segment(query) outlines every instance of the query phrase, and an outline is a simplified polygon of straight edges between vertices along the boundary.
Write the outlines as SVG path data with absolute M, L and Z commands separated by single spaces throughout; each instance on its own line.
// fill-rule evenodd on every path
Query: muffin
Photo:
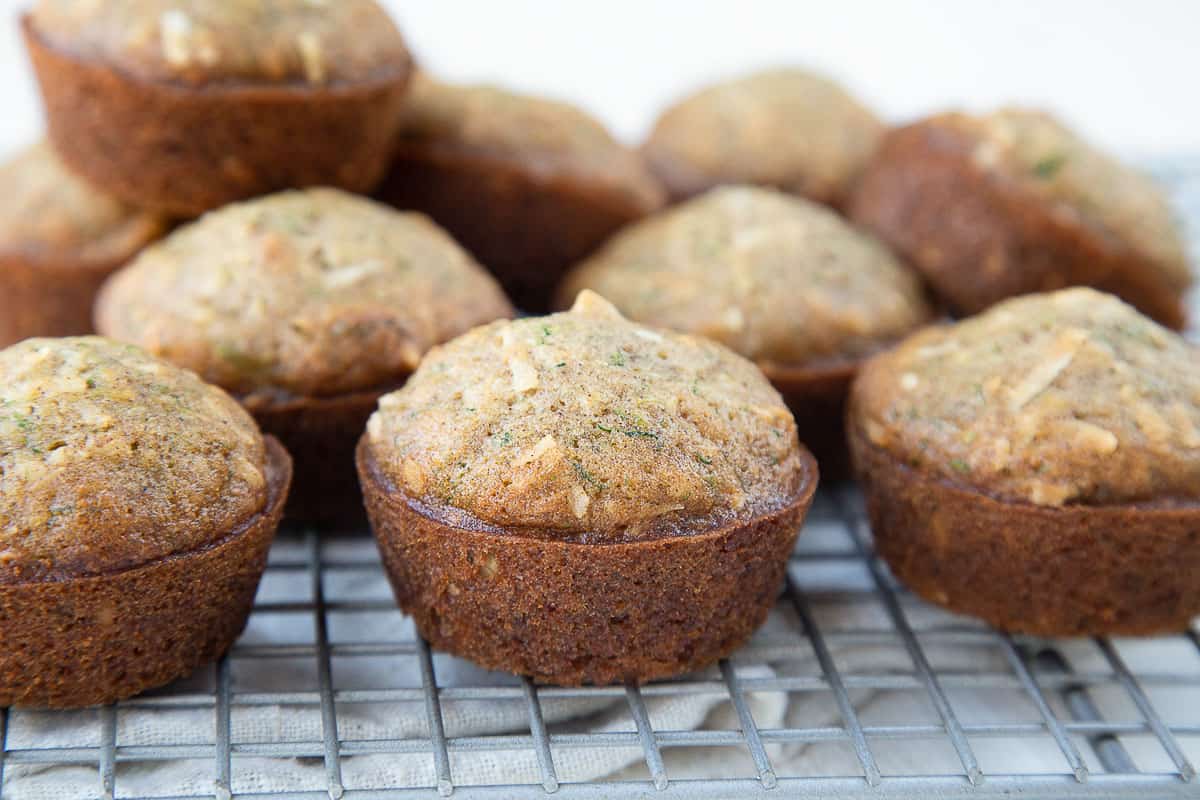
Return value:
M 831 211 L 809 201 L 764 188 L 721 187 L 627 228 L 565 278 L 559 298 L 564 307 L 584 287 L 605 296 L 633 320 L 714 339 L 757 364 L 780 392 L 795 414 L 801 441 L 816 455 L 824 478 L 847 475 L 848 462 L 843 422 L 846 394 L 858 364 L 932 318 L 918 278 L 870 236 L 856 230 Z
M 1166 326 L 1180 329 L 1185 323 L 1184 293 L 1191 281 L 1184 242 L 1165 196 L 1153 182 L 1091 146 L 1048 114 L 1024 109 L 1006 109 L 980 116 L 951 113 L 935 116 L 890 133 L 862 177 L 848 210 L 855 221 L 875 232 L 922 271 L 937 293 L 955 310 L 969 315 L 1011 296 L 1084 284 L 1117 295 Z
M 394 163 L 378 195 L 398 208 L 424 211 L 446 228 L 497 276 L 518 307 L 531 312 L 547 311 L 554 286 L 566 268 L 588 254 L 616 229 L 662 206 L 662 192 L 635 154 L 616 141 L 598 121 L 571 105 L 486 86 L 451 86 L 421 75 L 415 80 L 410 100 L 405 106 Z
M 308 521 L 349 523 L 364 514 L 354 464 L 354 448 L 379 397 L 402 384 L 427 349 L 478 324 L 511 315 L 512 309 L 495 282 L 446 234 L 422 215 L 403 212 L 331 188 L 282 193 L 216 210 L 151 247 L 104 285 L 96 307 L 97 329 L 192 370 L 237 397 L 266 431 L 280 438 L 296 460 L 296 486 L 287 514 Z
M 161 235 L 165 226 L 161 218 L 136 210 L 94 189 L 65 169 L 52 150 L 45 142 L 28 147 L 0 165 L 0 347 L 33 336 L 62 336 L 89 333 L 92 328 L 92 302 L 101 282 L 145 245 Z
M 431 644 L 484 666 L 559 684 L 643 681 L 698 669 L 732 652 L 764 621 L 779 592 L 786 564 L 817 483 L 816 463 L 799 443 L 790 412 L 755 367 L 718 344 L 632 324 L 600 297 L 585 291 L 570 312 L 486 325 L 430 352 L 404 389 L 383 397 L 358 448 L 358 465 L 372 525 L 399 604 Z
M 878 118 L 836 83 L 805 70 L 784 68 L 760 72 L 704 88 L 670 107 L 660 116 L 642 150 L 648 165 L 675 200 L 689 198 L 720 184 L 759 184 L 798 194 L 822 203 L 841 205 L 851 184 L 875 148 L 885 128 Z
M 96 337 L 28 340 L 0 351 L 0 627 L 5 633 L 0 653 L 0 706 L 72 707 L 113 702 L 181 677 L 226 651 L 245 625 L 290 482 L 290 459 L 275 440 L 261 436 L 252 419 L 224 392 L 131 346 Z
M 372 0 L 317 2 L 310 0 L 108 0 L 102 2 L 37 0 L 24 19 L 25 39 L 42 91 L 51 140 L 68 166 L 102 189 L 137 206 L 190 217 L 232 201 L 290 187 L 331 185 L 355 191 L 369 191 L 383 174 L 412 64 L 401 36 L 383 9 Z
M 853 386 L 848 424 L 878 549 L 896 575 L 924 598 L 958 612 L 975 615 L 1004 630 L 1048 636 L 1148 634 L 1185 629 L 1200 609 L 1200 350 L 1113 297 L 1084 287 L 1006 301 L 980 316 L 952 326 L 926 330 L 868 363 Z

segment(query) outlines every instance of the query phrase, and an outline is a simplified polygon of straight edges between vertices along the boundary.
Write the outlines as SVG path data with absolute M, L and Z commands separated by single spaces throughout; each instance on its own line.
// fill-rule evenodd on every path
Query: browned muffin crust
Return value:
M 98 337 L 31 339 L 0 351 L 0 563 L 0 581 L 66 578 L 111 572 L 202 547 L 263 509 L 265 501 L 265 453 L 262 437 L 250 416 L 231 397 L 188 372 L 152 357 L 134 347 Z
M 790 404 L 801 430 L 801 440 L 817 455 L 824 477 L 833 477 L 835 464 L 845 464 L 847 451 L 841 430 L 845 395 L 857 364 L 933 318 L 918 277 L 872 237 L 853 228 L 834 212 L 809 201 L 764 188 L 723 186 L 628 227 L 567 275 L 559 291 L 559 306 L 565 306 L 581 289 L 590 288 L 608 299 L 633 320 L 716 340 L 757 363 Z
M 801 490 L 788 504 L 746 522 L 732 522 L 692 534 L 624 542 L 590 543 L 531 537 L 449 522 L 432 513 L 382 476 L 365 436 L 359 448 L 359 467 L 370 518 L 398 602 L 431 645 L 493 669 L 527 675 L 547 684 L 570 685 L 643 682 L 697 670 L 737 650 L 763 622 L 778 596 L 786 565 L 817 483 L 817 464 L 803 453 Z
M 71 3 L 64 0 L 43 0 L 23 19 L 25 39 L 43 95 L 51 141 L 71 168 L 101 188 L 137 206 L 190 217 L 229 202 L 294 186 L 330 185 L 354 191 L 369 191 L 384 173 L 411 69 L 411 60 L 398 31 L 373 0 L 313 4 L 302 0 L 247 0 L 217 4 L 194 0 L 131 0 L 113 3 Z
M 863 484 L 877 549 L 897 578 L 926 600 L 956 612 L 974 615 L 1001 629 L 1038 636 L 1151 635 L 1185 630 L 1200 611 L 1200 504 L 1040 506 L 1005 500 L 913 467 L 870 442 L 853 418 L 849 427 L 855 463 Z
M 277 442 L 262 437 L 249 415 L 221 390 L 201 382 L 194 374 L 153 358 L 131 346 L 95 337 L 29 340 L 0 351 L 0 620 L 6 645 L 0 651 L 0 705 L 73 706 L 112 701 L 177 678 L 227 649 L 244 624 L 288 488 L 291 461 Z
M 41 141 L 21 151 L 0 165 L 0 347 L 34 336 L 63 336 L 87 333 L 92 329 L 91 312 L 94 296 L 104 278 L 165 230 L 165 221 L 157 216 L 135 210 L 95 189 L 66 170 L 49 145 Z
M 876 232 L 923 272 L 939 295 L 960 313 L 975 313 L 1006 297 L 1081 284 L 1116 294 L 1167 326 L 1181 329 L 1187 319 L 1182 297 L 1192 280 L 1181 235 L 1165 196 L 1150 180 L 1099 151 L 1046 114 L 1020 109 L 1006 109 L 980 117 L 945 113 L 894 131 L 887 137 L 860 180 L 848 210 L 855 221 Z
M 1142 634 L 1184 628 L 1200 608 L 1200 351 L 1116 299 L 1085 288 L 1012 300 L 959 325 L 925 331 L 867 364 L 854 385 L 848 418 L 855 463 L 863 481 L 878 548 L 896 574 L 922 596 L 955 610 L 975 614 L 1002 628 L 1044 635 L 1117 633 Z
M 617 228 L 662 206 L 662 191 L 634 153 L 618 143 L 600 123 L 574 106 L 487 86 L 450 86 L 420 74 L 404 109 L 395 160 L 377 196 L 398 207 L 424 211 L 445 227 L 495 273 L 518 306 L 529 311 L 548 311 L 553 286 L 566 268 L 589 253 Z
M 197 548 L 172 554 L 125 569 L 50 580 L 14 580 L 0 569 L 0 626 L 5 632 L 5 647 L 0 649 L 0 706 L 69 708 L 111 703 L 188 675 L 198 666 L 215 660 L 230 648 L 246 624 L 288 492 L 291 473 L 291 459 L 275 439 L 265 439 L 265 504 L 261 510 Z
M 782 68 L 760 72 L 711 86 L 694 93 L 663 112 L 642 150 L 648 164 L 675 200 L 688 198 L 721 184 L 756 184 L 770 186 L 828 204 L 840 205 L 885 130 L 878 118 L 833 81 L 803 70 Z
M 98 329 L 194 371 L 238 396 L 265 430 L 281 438 L 297 462 L 296 489 L 288 514 L 306 519 L 338 520 L 338 514 L 362 515 L 352 451 L 379 396 L 403 382 L 427 349 L 476 325 L 513 314 L 497 283 L 453 240 L 421 214 L 405 213 L 332 189 L 284 192 L 223 208 L 180 230 L 148 249 L 107 283 L 96 306 Z
M 778 395 L 752 365 L 713 342 L 649 329 L 625 320 L 600 297 L 585 291 L 571 312 L 484 326 L 432 352 L 404 388 L 382 399 L 359 449 L 358 462 L 371 520 L 400 603 L 432 643 L 490 666 L 562 683 L 646 680 L 709 664 L 741 643 L 762 622 L 775 597 L 792 544 L 816 486 L 816 464 L 796 439 L 794 422 Z

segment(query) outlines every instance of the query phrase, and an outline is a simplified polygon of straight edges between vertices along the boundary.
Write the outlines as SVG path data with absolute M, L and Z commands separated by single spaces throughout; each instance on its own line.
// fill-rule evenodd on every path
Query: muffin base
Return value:
M 896 577 L 925 599 L 955 612 L 978 616 L 1001 630 L 1043 636 L 1146 635 L 1184 630 L 1200 611 L 1200 504 L 1172 506 L 1084 506 L 1044 507 L 1001 499 L 921 473 L 873 444 L 851 423 L 850 437 L 857 470 L 862 480 L 876 546 Z
M 25 40 L 43 95 L 49 137 L 63 160 L 75 172 L 110 193 L 136 206 L 191 217 L 233 201 L 288 188 L 327 185 L 361 193 L 370 190 L 385 171 L 412 65 L 399 65 L 394 79 L 362 84 L 326 86 L 232 84 L 193 87 L 141 79 L 96 61 L 74 57 L 42 40 L 27 15 L 22 21 Z
M 850 479 L 852 472 L 845 428 L 845 409 L 850 386 L 858 368 L 856 362 L 825 367 L 765 367 L 764 373 L 779 392 L 795 417 L 800 441 L 816 457 L 822 480 L 826 482 Z
M 323 398 L 305 397 L 272 403 L 242 400 L 244 404 L 264 432 L 278 437 L 294 460 L 293 487 L 283 514 L 290 519 L 348 532 L 359 531 L 366 523 L 364 503 L 355 466 L 355 447 L 380 399 L 392 388 Z
M 365 436 L 358 448 L 358 465 L 374 532 L 400 607 L 413 617 L 422 636 L 435 647 L 469 659 L 484 667 L 525 675 L 546 683 L 569 685 L 641 682 L 697 670 L 733 652 L 763 623 L 779 592 L 788 559 L 817 485 L 817 463 L 805 452 L 805 480 L 799 493 L 786 507 L 748 522 L 696 534 L 632 543 L 596 545 L 545 540 L 449 525 L 434 518 L 388 482 L 376 469 Z
M 200 665 L 215 660 L 229 648 L 245 626 L 289 488 L 292 460 L 276 440 L 267 438 L 268 503 L 260 513 L 204 548 L 171 555 L 134 568 L 99 575 L 21 583 L 0 583 L 0 627 L 5 635 L 4 647 L 0 649 L 0 706 L 67 708 L 113 702 L 183 677 Z
M 423 211 L 445 228 L 495 275 L 518 309 L 531 313 L 550 312 L 555 287 L 566 270 L 596 249 L 616 230 L 652 211 L 601 187 L 592 187 L 567 177 L 538 174 L 536 170 L 481 155 L 448 148 L 400 145 L 394 162 L 375 197 L 400 209 Z
M 102 284 L 124 262 L 91 263 L 43 260 L 15 255 L 0 255 L 0 348 L 28 338 L 38 336 L 58 337 L 87 334 L 93 331 L 92 313 L 94 300 Z
M 924 274 L 939 296 L 960 313 L 973 314 L 1011 296 L 1083 285 L 1115 294 L 1165 325 L 1180 330 L 1187 321 L 1180 290 L 1153 263 L 1115 237 L 1060 209 L 1016 180 L 989 172 L 972 161 L 974 141 L 970 136 L 932 124 L 917 124 L 890 133 L 859 181 L 849 204 L 850 218 L 880 236 Z

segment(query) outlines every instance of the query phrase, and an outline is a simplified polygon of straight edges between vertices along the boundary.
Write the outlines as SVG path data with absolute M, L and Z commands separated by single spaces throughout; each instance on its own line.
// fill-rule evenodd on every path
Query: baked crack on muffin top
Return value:
M 786 68 L 763 71 L 704 88 L 663 112 L 642 152 L 675 195 L 691 195 L 724 182 L 767 185 L 824 202 L 838 202 L 875 148 L 885 129 L 879 119 L 835 82 L 802 69 Z
M 39 261 L 75 260 L 106 264 L 126 258 L 160 234 L 166 225 L 158 216 L 135 209 L 98 190 L 66 169 L 48 143 L 41 141 L 24 149 L 0 165 L 0 225 L 0 255 L 10 254 Z
M 957 324 L 925 330 L 867 364 L 854 387 L 851 414 L 868 440 L 911 466 L 1005 499 L 1045 506 L 1196 502 L 1200 495 L 1200 350 L 1114 297 L 1084 288 L 1009 300 L 980 315 Z
M 402 37 L 384 9 L 373 0 L 37 0 L 30 13 L 37 33 L 53 46 L 80 57 L 99 59 L 143 79 L 190 84 L 252 83 L 293 83 L 315 86 L 387 80 L 408 69 L 409 56 Z
M 731 185 L 722 187 L 626 228 L 567 277 L 561 294 L 568 299 L 585 287 L 598 292 L 634 320 L 714 339 L 765 368 L 850 363 L 872 353 L 929 320 L 932 315 L 918 277 L 895 258 L 885 246 L 818 204 L 769 189 Z
M 794 420 L 776 392 L 752 364 L 714 342 L 653 329 L 625 320 L 607 301 L 585 290 L 569 312 L 486 325 L 430 352 L 404 388 L 383 397 L 368 426 L 369 456 L 377 470 L 408 497 L 450 523 L 541 538 L 594 543 L 627 542 L 698 533 L 774 511 L 794 501 L 805 477 Z
M 96 310 L 100 331 L 192 369 L 209 381 L 238 394 L 325 396 L 388 387 L 410 372 L 427 349 L 481 323 L 512 315 L 512 308 L 494 280 L 447 234 L 421 214 L 401 212 L 332 188 L 287 192 L 228 206 L 205 216 L 144 251 L 105 286 Z
M 489 85 L 451 85 L 417 72 L 404 107 L 399 138 L 401 145 L 425 145 L 436 148 L 459 149 L 508 162 L 549 178 L 562 175 L 598 183 L 648 211 L 663 204 L 662 192 L 635 152 L 624 146 L 595 118 L 570 104 L 522 94 Z
M 1024 185 L 1058 206 L 1056 212 L 1071 220 L 1076 218 L 1113 236 L 1154 264 L 1179 292 L 1193 283 L 1184 240 L 1165 193 L 1151 178 L 1125 165 L 1089 144 L 1051 115 L 1044 112 L 1019 108 L 1006 108 L 977 118 L 954 114 L 943 117 L 950 126 L 962 126 L 979 138 L 971 158 L 981 168 L 1015 176 Z
M 60 339 L 30 339 L 0 351 L 0 583 L 102 574 L 204 546 L 262 511 L 267 498 L 264 441 L 252 419 L 231 397 L 191 373 L 147 355 L 134 347 L 95 336 Z

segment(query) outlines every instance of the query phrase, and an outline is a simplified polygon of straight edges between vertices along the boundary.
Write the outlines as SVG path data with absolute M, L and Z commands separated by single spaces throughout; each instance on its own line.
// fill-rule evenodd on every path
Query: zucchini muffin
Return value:
M 785 566 L 817 483 L 816 463 L 798 442 L 791 413 L 753 365 L 714 342 L 655 330 L 627 321 L 605 300 L 585 291 L 570 312 L 485 325 L 431 352 L 404 388 L 383 398 L 359 446 L 358 462 L 372 524 L 399 603 L 431 644 L 482 665 L 561 684 L 643 681 L 698 669 L 733 651 L 763 622 L 779 591 Z
M 0 165 L 0 347 L 33 336 L 62 336 L 89 333 L 92 328 L 92 305 L 99 286 L 110 273 L 163 233 L 165 222 L 154 215 L 138 211 L 95 189 L 66 170 L 49 145 L 42 141 L 25 149 Z
M 897 576 L 925 598 L 956 611 L 977 615 L 1000 628 L 1039 635 L 1144 634 L 1184 629 L 1200 610 L 1200 350 L 1112 296 L 1081 288 L 1011 300 L 960 324 L 924 331 L 868 363 L 853 387 L 849 423 L 856 462 L 864 484 L 878 549 Z
M 264 430 L 279 437 L 297 461 L 297 476 L 289 516 L 324 522 L 362 516 L 362 503 L 354 468 L 354 447 L 380 395 L 399 386 L 429 348 L 481 323 L 512 315 L 511 307 L 496 284 L 448 235 L 422 215 L 402 212 L 331 188 L 282 193 L 214 211 L 146 250 L 103 288 L 96 312 L 98 330 L 193 370 L 238 397 Z
M 1166 198 L 1153 181 L 1094 148 L 1047 113 L 1011 108 L 980 116 L 951 113 L 935 116 L 891 133 L 863 175 L 849 209 L 854 221 L 872 230 L 920 269 L 939 295 L 958 312 L 973 314 L 1006 297 L 1084 284 L 1117 295 L 1166 326 L 1182 329 L 1186 315 L 1182 297 L 1192 281 L 1183 238 Z
M 554 286 L 567 268 L 593 250 L 616 229 L 662 206 L 661 191 L 636 154 L 617 142 L 600 123 L 574 106 L 487 86 L 451 86 L 421 75 L 416 79 L 410 100 L 405 106 L 395 162 L 378 196 L 397 207 L 425 212 L 445 227 L 496 274 L 518 307 L 531 312 L 547 311 Z
M 70 707 L 112 702 L 168 682 L 223 654 L 245 625 L 288 489 L 291 461 L 276 441 L 262 436 L 249 416 L 229 395 L 182 370 L 127 345 L 96 337 L 31 339 L 0 351 L 0 624 L 6 643 L 0 650 L 0 705 Z
M 107 0 L 100 2 L 37 0 L 24 20 L 25 38 L 42 91 L 51 140 L 69 166 L 102 189 L 139 206 L 190 217 L 232 201 L 290 187 L 332 185 L 354 191 L 369 191 L 384 172 L 412 66 L 403 39 L 385 12 L 374 0 Z
M 877 145 L 885 127 L 875 115 L 833 81 L 805 70 L 782 68 L 760 72 L 704 88 L 670 107 L 660 116 L 642 150 L 648 164 L 675 200 L 685 199 L 722 184 L 760 184 L 804 196 L 819 202 L 840 206 L 850 186 Z
M 633 320 L 714 339 L 756 363 L 781 393 L 796 416 L 801 441 L 815 453 L 826 478 L 848 473 L 843 419 L 846 394 L 857 367 L 864 359 L 932 319 L 918 278 L 869 235 L 860 233 L 827 208 L 771 190 L 752 187 L 722 187 L 627 228 L 567 276 L 559 295 L 563 306 L 584 287 L 597 291 Z

